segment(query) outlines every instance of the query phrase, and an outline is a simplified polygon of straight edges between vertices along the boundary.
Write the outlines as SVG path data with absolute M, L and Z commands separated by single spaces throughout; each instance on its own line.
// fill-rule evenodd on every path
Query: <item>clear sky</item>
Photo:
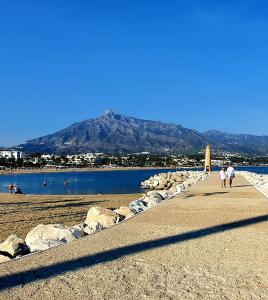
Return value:
M 229 132 L 268 135 L 268 1 L 226 1 L 134 0 L 78 0 L 74 1 L 58 0 L 14 0 L 0 1 L 0 145 L 12 145 L 59 130 L 75 122 L 98 116 L 110 107 L 121 113 L 139 118 L 165 121 L 204 131 L 210 129 L 217 129 Z

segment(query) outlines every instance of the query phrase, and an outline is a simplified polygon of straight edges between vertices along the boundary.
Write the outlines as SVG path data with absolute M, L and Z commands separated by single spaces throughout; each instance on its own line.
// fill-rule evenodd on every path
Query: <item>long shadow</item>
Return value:
M 33 202 L 0 202 L 0 206 L 13 205 L 28 205 L 32 203 Z
M 156 248 L 160 248 L 169 245 L 196 239 L 234 229 L 259 223 L 268 221 L 268 214 L 256 217 L 219 225 L 198 230 L 192 231 L 159 239 L 143 242 L 105 251 L 75 259 L 46 266 L 36 268 L 21 272 L 0 277 L 0 290 L 4 290 L 15 286 L 28 284 L 36 281 L 50 278 L 67 272 L 81 269 L 103 263 L 112 261 L 132 254 L 141 252 Z
M 246 187 L 251 187 L 249 186 L 253 187 L 251 186 L 253 185 L 247 184 L 243 185 L 235 185 L 231 187 L 233 188 Z
M 214 192 L 208 193 L 204 193 L 201 195 L 205 196 L 220 195 L 228 193 L 224 191 L 220 191 L 222 192 Z
M 182 198 L 185 199 L 191 198 L 197 195 L 189 193 L 184 193 L 186 194 L 182 195 Z

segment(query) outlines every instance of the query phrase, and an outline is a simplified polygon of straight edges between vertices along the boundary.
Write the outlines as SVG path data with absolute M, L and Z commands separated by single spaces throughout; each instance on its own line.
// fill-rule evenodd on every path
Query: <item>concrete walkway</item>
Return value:
M 186 193 L 165 202 L 135 217 L 112 228 L 63 246 L 46 251 L 42 253 L 0 265 L 0 299 L 144 299 L 268 299 L 268 199 L 251 186 L 241 177 L 236 178 L 234 188 L 221 190 L 217 173 L 212 175 L 209 179 L 196 185 Z

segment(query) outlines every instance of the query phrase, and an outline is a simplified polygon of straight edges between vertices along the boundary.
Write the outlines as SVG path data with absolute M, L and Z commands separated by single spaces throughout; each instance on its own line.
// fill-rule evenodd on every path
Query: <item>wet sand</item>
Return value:
M 99 206 L 112 209 L 117 208 L 123 205 L 128 205 L 129 202 L 140 197 L 140 194 L 118 194 L 73 196 L 57 195 L 20 195 L 0 194 L 0 242 L 4 240 L 11 234 L 16 234 L 24 239 L 26 235 L 33 227 L 39 224 L 59 223 L 63 223 L 67 225 L 73 225 L 78 224 L 84 221 L 88 209 L 92 206 Z

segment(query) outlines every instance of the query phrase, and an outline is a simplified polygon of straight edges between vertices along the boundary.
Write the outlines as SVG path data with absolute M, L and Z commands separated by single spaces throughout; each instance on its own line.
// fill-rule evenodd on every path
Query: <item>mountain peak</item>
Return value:
M 113 116 L 117 115 L 117 112 L 113 109 L 110 109 L 106 110 L 103 114 L 103 116 Z
M 112 119 L 120 120 L 122 117 L 122 115 L 118 113 L 113 109 L 109 109 L 105 111 L 102 116 L 103 117 L 107 118 Z

